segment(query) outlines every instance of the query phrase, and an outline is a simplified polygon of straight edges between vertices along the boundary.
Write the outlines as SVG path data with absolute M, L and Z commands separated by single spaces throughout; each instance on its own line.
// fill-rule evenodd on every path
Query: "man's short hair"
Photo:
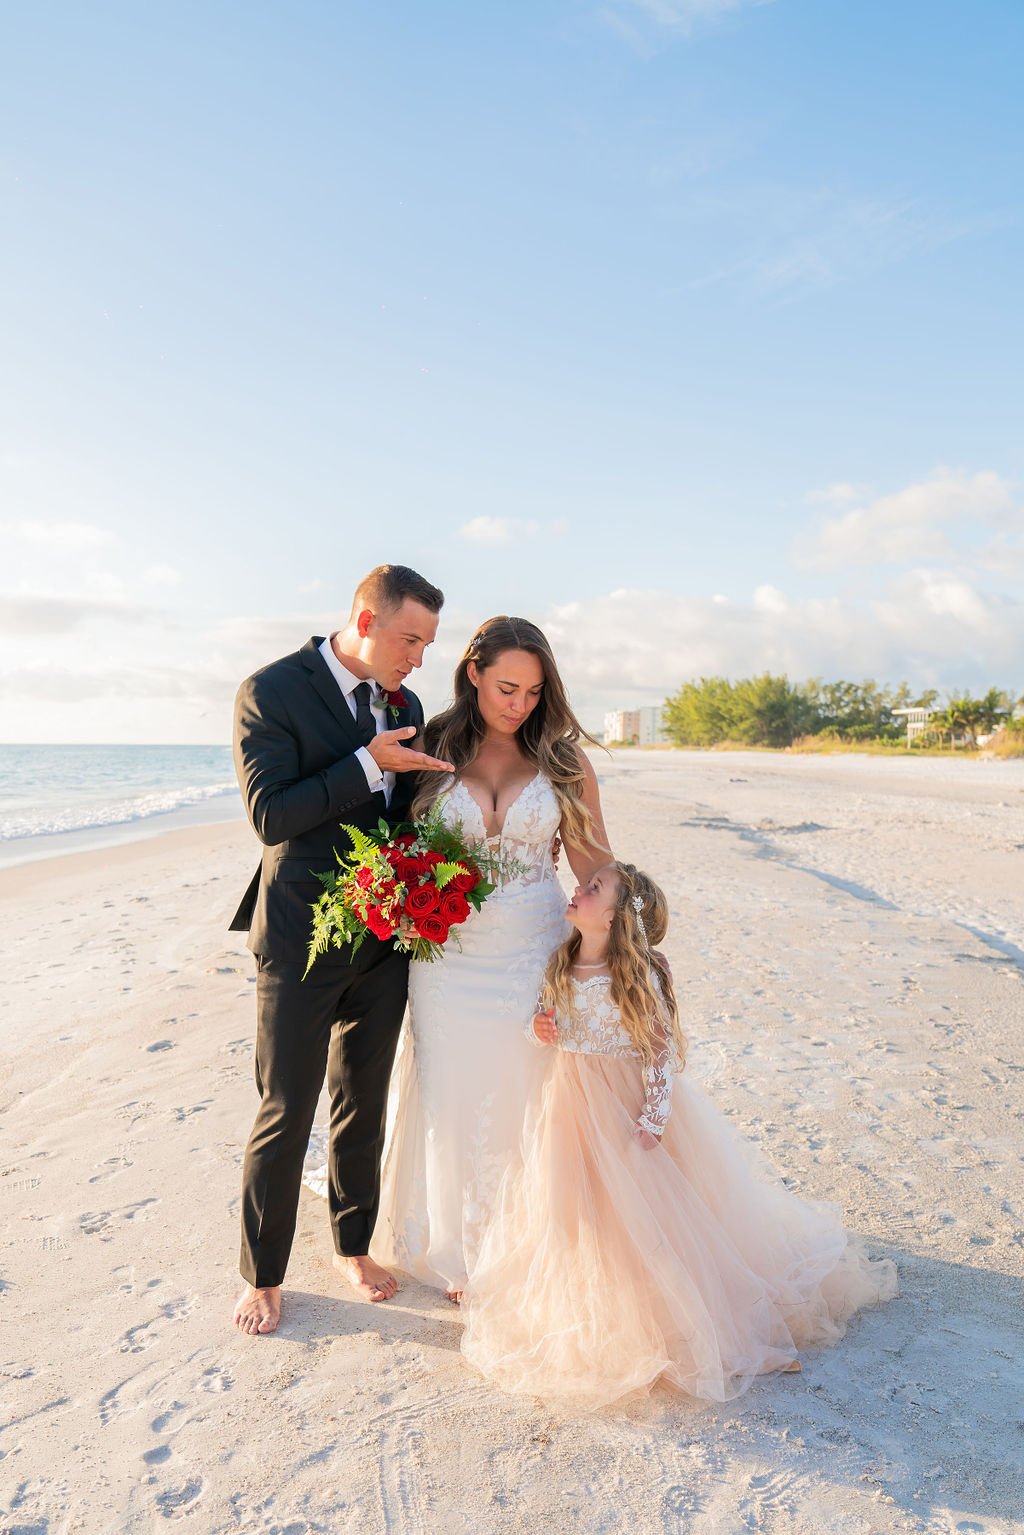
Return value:
M 352 611 L 353 617 L 366 608 L 376 613 L 389 613 L 398 608 L 406 597 L 416 601 L 433 613 L 438 613 L 443 605 L 444 597 L 442 591 L 412 569 L 403 565 L 383 564 L 371 571 L 361 580 L 354 595 Z

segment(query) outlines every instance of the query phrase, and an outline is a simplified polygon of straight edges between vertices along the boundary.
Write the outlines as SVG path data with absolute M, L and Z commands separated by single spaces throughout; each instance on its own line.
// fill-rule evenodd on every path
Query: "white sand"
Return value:
M 225 925 L 256 861 L 245 827 L 209 828 L 0 873 L 0 913 L 8 973 L 0 1014 L 2 1161 L 0 1528 L 4 1535 L 151 1532 L 174 1518 L 203 1533 L 614 1531 L 731 1535 L 735 1532 L 1003 1532 L 1022 1528 L 1022 1395 L 1024 896 L 1024 764 L 622 752 L 600 768 L 614 847 L 662 877 L 676 914 L 669 950 L 685 1005 L 693 1071 L 804 1192 L 837 1200 L 876 1253 L 894 1255 L 902 1272 L 902 1298 L 859 1319 L 838 1348 L 806 1360 L 803 1376 L 765 1380 L 737 1405 L 700 1411 L 664 1393 L 594 1417 L 565 1420 L 537 1404 L 505 1400 L 463 1366 L 457 1317 L 440 1297 L 409 1282 L 389 1306 L 362 1304 L 343 1291 L 332 1271 L 325 1206 L 304 1192 L 283 1327 L 273 1339 L 248 1340 L 233 1332 L 240 1158 L 254 1110 L 252 958 Z

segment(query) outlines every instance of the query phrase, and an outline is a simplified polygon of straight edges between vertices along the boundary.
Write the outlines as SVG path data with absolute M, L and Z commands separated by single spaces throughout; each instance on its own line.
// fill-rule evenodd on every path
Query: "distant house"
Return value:
M 604 743 L 619 742 L 642 746 L 649 746 L 663 743 L 668 739 L 664 724 L 662 705 L 658 705 L 629 710 L 611 711 L 604 716 Z
M 908 745 L 915 739 L 926 731 L 928 723 L 936 711 L 930 708 L 912 707 L 892 709 L 892 713 L 897 716 L 905 717 L 907 724 L 907 739 Z

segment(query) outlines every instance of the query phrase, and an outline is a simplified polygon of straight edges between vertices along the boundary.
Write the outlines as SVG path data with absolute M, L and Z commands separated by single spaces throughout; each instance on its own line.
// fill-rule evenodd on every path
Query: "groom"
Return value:
M 243 1174 L 241 1272 L 247 1284 L 235 1308 L 234 1323 L 247 1335 L 272 1332 L 279 1323 L 282 1285 L 294 1233 L 303 1162 L 325 1073 L 331 1096 L 328 1195 L 336 1267 L 371 1301 L 389 1300 L 397 1288 L 394 1278 L 367 1256 L 377 1210 L 388 1083 L 406 1002 L 409 958 L 369 934 L 354 958 L 349 949 L 327 951 L 304 979 L 313 903 L 323 891 L 315 873 L 335 870 L 334 846 L 344 843 L 341 821 L 366 829 L 408 818 L 415 772 L 448 772 L 452 766 L 411 748 L 424 723 L 421 704 L 403 685 L 435 638 L 443 593 L 406 566 L 381 565 L 359 583 L 345 628 L 262 668 L 241 685 L 235 702 L 234 762 L 250 822 L 263 845 L 262 862 L 230 926 L 247 932 L 256 959 L 257 1030 L 255 1072 L 261 1103 L 246 1151 Z

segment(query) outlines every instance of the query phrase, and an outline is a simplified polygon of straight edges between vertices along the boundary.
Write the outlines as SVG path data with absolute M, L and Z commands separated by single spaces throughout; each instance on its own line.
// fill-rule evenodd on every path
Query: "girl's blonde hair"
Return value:
M 608 940 L 607 963 L 611 981 L 611 999 L 619 1011 L 625 1030 L 645 1061 L 651 1062 L 667 1045 L 677 1053 L 680 1065 L 685 1059 L 686 1042 L 681 1029 L 671 972 L 663 956 L 653 950 L 668 933 L 668 900 L 658 884 L 632 864 L 617 861 L 607 866 L 617 877 L 615 907 Z M 581 934 L 577 931 L 551 956 L 545 973 L 541 1006 L 565 1013 L 574 1012 L 573 967 L 581 946 Z
M 571 708 L 551 647 L 542 631 L 529 620 L 502 615 L 488 620 L 480 626 L 457 665 L 453 680 L 453 702 L 445 711 L 429 720 L 425 728 L 425 751 L 454 765 L 456 778 L 473 761 L 487 732 L 478 706 L 476 689 L 467 674 L 471 661 L 482 671 L 493 665 L 503 653 L 520 650 L 536 656 L 544 672 L 544 686 L 537 704 L 518 730 L 518 742 L 525 757 L 545 775 L 558 799 L 566 841 L 584 847 L 593 837 L 593 819 L 582 799 L 584 776 L 577 741 L 597 742 L 581 725 Z M 422 775 L 411 813 L 414 820 L 422 817 L 445 784 L 437 773 Z

